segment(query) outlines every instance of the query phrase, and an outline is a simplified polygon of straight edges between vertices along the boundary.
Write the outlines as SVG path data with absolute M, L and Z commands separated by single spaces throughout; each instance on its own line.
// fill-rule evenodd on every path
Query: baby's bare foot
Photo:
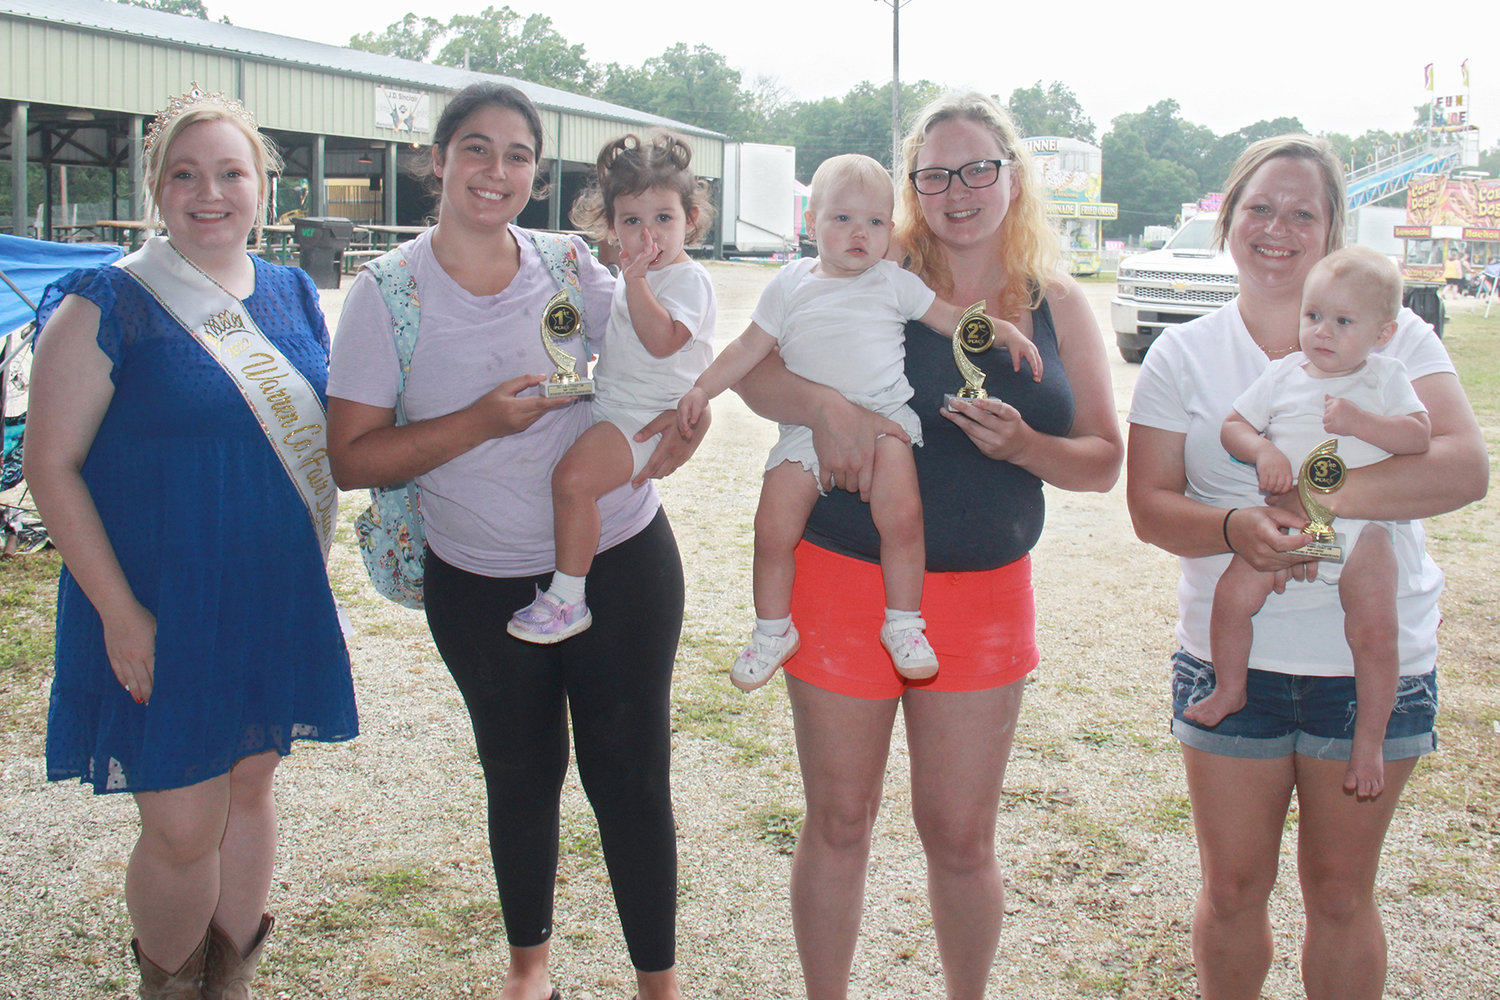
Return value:
M 1233 690 L 1219 685 L 1208 697 L 1184 710 L 1184 718 L 1203 726 L 1210 727 L 1217 726 L 1224 718 L 1241 710 L 1246 705 L 1246 695 L 1244 689 Z

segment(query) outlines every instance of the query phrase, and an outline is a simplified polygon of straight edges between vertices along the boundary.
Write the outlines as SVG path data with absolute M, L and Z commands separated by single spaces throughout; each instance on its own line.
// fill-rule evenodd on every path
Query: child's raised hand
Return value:
M 678 432 L 685 438 L 690 438 L 709 403 L 709 397 L 703 389 L 695 386 L 680 400 L 677 411 Z
M 1325 395 L 1325 409 L 1323 421 L 1324 430 L 1329 433 L 1350 436 L 1358 436 L 1358 422 L 1367 413 L 1356 404 L 1343 398 Z
M 1263 448 L 1256 462 L 1259 489 L 1264 493 L 1274 496 L 1284 494 L 1291 490 L 1294 481 L 1290 462 L 1282 452 L 1274 447 Z
M 1042 361 L 1036 345 L 1021 332 L 1018 327 L 1011 323 L 991 316 L 986 316 L 994 326 L 997 343 L 1007 348 L 1011 356 L 1014 371 L 1020 372 L 1023 358 L 1030 364 L 1033 380 L 1039 382 L 1042 377 Z
M 644 244 L 638 252 L 633 254 L 626 251 L 623 244 L 620 249 L 621 275 L 626 280 L 644 277 L 648 271 L 650 266 L 662 252 L 649 232 L 644 232 Z

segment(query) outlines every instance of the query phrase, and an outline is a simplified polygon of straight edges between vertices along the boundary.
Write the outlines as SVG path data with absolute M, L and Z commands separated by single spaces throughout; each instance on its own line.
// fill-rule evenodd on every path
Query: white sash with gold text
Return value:
M 157 236 L 115 263 L 136 279 L 224 370 L 246 401 L 307 508 L 326 562 L 336 522 L 338 492 L 331 475 L 326 445 L 326 415 L 315 390 L 257 326 L 242 303 L 173 248 L 166 237 Z

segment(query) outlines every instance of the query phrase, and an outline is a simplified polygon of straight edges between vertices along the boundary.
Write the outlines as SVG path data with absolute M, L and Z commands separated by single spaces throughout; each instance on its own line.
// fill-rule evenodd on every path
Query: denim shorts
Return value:
M 1321 759 L 1349 760 L 1356 712 L 1355 678 L 1351 676 L 1329 677 L 1284 674 L 1251 669 L 1248 674 L 1246 706 L 1214 727 L 1204 727 L 1183 718 L 1184 709 L 1208 697 L 1216 681 L 1212 665 L 1180 650 L 1172 657 L 1173 734 L 1184 744 L 1213 754 L 1230 757 L 1272 759 L 1298 754 Z M 1382 748 L 1385 761 L 1417 757 L 1436 750 L 1434 725 L 1437 709 L 1436 670 L 1426 674 L 1399 677 L 1394 705 Z

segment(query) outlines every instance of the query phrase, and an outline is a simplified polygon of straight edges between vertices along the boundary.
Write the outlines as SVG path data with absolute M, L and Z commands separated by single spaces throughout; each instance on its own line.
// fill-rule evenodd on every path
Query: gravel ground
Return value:
M 1196 883 L 1196 858 L 1179 756 L 1167 729 L 1166 662 L 1174 613 L 1174 560 L 1134 540 L 1119 487 L 1106 496 L 1049 493 L 1049 526 L 1035 557 L 1043 663 L 1029 683 L 1002 809 L 998 850 L 1008 879 L 1007 919 L 992 982 L 995 997 L 1193 997 L 1188 925 Z M 263 969 L 264 996 L 375 998 L 495 996 L 505 954 L 484 832 L 482 787 L 463 705 L 429 641 L 421 616 L 381 601 L 369 589 L 345 529 L 331 575 L 355 627 L 351 642 L 363 733 L 350 745 L 303 744 L 280 768 L 282 848 L 270 905 L 281 921 Z M 688 566 L 690 596 L 675 689 L 674 782 L 681 868 L 679 966 L 687 997 L 761 998 L 797 995 L 798 972 L 786 903 L 790 853 L 802 805 L 785 691 L 778 683 L 746 698 L 727 685 L 727 664 L 750 621 L 750 532 L 760 466 L 775 431 L 728 396 L 715 403 L 715 428 L 696 460 L 661 487 Z M 1449 572 L 1441 752 L 1422 765 L 1392 828 L 1378 892 L 1392 938 L 1388 996 L 1457 999 L 1500 996 L 1500 822 L 1494 797 L 1500 762 L 1495 666 L 1494 506 L 1489 504 L 1433 522 L 1433 547 Z M 121 883 L 135 824 L 130 800 L 45 782 L 41 750 L 46 685 L 4 695 L 15 717 L 0 724 L 0 998 L 126 997 L 132 985 Z M 923 861 L 910 816 L 906 762 L 899 725 L 869 871 L 868 902 L 852 980 L 855 998 L 941 996 L 942 983 L 925 900 Z M 553 975 L 567 998 L 628 998 L 634 989 L 588 807 L 574 778 L 566 790 Z M 1300 997 L 1295 965 L 1301 921 L 1290 838 L 1274 905 L 1277 955 L 1265 996 Z M 767 268 L 715 263 L 723 343 L 744 327 Z M 1109 352 L 1122 419 L 1136 371 Z M 1085 286 L 1107 330 L 1107 284 Z M 38 628 L 4 605 L 4 628 Z M 334 316 L 343 293 L 331 292 L 324 305 Z M 361 502 L 345 497 L 346 524 Z

